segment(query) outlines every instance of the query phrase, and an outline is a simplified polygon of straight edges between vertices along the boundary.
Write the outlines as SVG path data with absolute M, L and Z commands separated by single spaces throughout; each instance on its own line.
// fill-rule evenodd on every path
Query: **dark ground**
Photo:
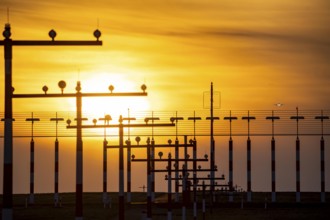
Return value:
M 315 220 L 322 219 L 329 219 L 330 213 L 329 192 L 327 195 L 327 203 L 320 203 L 320 193 L 302 193 L 301 198 L 301 203 L 295 203 L 295 193 L 277 193 L 277 203 L 270 203 L 270 193 L 253 193 L 253 202 L 249 203 L 244 202 L 242 207 L 242 195 L 235 196 L 235 201 L 232 203 L 227 202 L 228 196 L 220 195 L 216 204 L 214 204 L 212 210 L 208 203 L 205 215 L 206 220 L 226 219 L 231 220 L 236 220 L 265 219 L 269 220 L 274 219 L 311 219 Z M 60 220 L 75 219 L 75 193 L 62 193 L 62 207 L 55 208 L 53 202 L 53 194 L 35 194 L 35 204 L 25 207 L 27 195 L 14 195 L 14 219 L 31 219 L 35 220 L 48 219 L 53 220 L 58 219 Z M 102 203 L 102 193 L 84 193 L 83 202 L 84 200 L 84 220 L 101 220 L 118 219 L 118 193 L 109 193 L 112 199 L 112 206 L 105 208 Z M 125 211 L 125 219 L 131 219 L 138 220 L 143 219 L 146 209 L 146 193 L 133 193 L 132 198 L 132 204 L 126 204 Z M 167 219 L 167 205 L 166 201 L 167 193 L 157 193 L 157 203 L 153 204 L 152 215 L 152 219 L 156 220 L 161 219 Z M 181 204 L 176 204 L 172 201 L 173 211 L 173 220 L 182 220 Z M 202 199 L 199 195 L 198 219 L 203 219 L 202 211 L 200 203 Z M 191 207 L 188 207 L 187 214 L 187 220 L 192 219 L 193 211 Z M 2 208 L 2 196 L 0 196 L 1 203 Z

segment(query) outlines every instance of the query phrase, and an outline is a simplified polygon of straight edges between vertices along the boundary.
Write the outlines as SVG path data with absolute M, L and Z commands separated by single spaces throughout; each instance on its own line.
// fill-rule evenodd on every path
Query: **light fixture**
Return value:
M 49 36 L 52 40 L 53 42 L 57 34 L 56 31 L 52 29 L 53 30 L 50 30 L 48 34 Z

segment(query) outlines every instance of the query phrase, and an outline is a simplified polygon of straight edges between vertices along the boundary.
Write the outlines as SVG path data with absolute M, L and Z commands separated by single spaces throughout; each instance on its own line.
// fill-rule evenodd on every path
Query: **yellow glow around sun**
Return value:
M 149 110 L 150 104 L 149 106 L 148 96 L 130 96 L 128 97 L 87 97 L 83 98 L 82 105 L 82 110 L 84 113 L 97 119 L 104 117 L 105 114 L 110 114 L 114 121 L 118 119 L 120 115 L 127 117 L 128 109 L 131 111 L 145 111 Z M 141 87 L 143 83 L 139 82 L 134 82 L 123 76 L 119 74 L 100 73 L 98 74 L 94 74 L 90 77 L 79 80 L 81 81 L 82 93 L 110 93 L 109 88 L 112 84 L 114 88 L 113 93 L 120 92 L 142 92 Z M 71 104 L 71 110 L 75 111 L 76 105 L 74 100 L 72 100 L 70 106 Z M 93 120 L 90 117 L 89 120 Z

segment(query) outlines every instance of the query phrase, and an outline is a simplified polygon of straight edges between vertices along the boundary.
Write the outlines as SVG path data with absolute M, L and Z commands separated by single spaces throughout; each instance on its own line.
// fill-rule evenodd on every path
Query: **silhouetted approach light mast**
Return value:
M 86 41 L 82 40 L 74 41 L 55 41 L 56 34 L 55 30 L 51 30 L 49 33 L 50 40 L 11 40 L 11 28 L 9 23 L 7 23 L 3 32 L 4 40 L 0 40 L 0 45 L 4 45 L 5 85 L 5 94 L 4 133 L 4 157 L 3 180 L 3 201 L 2 220 L 9 220 L 13 219 L 13 107 L 12 98 L 14 98 L 14 89 L 12 85 L 12 68 L 13 46 L 101 46 L 103 42 L 98 39 L 101 37 L 101 33 L 98 29 L 94 31 L 94 37 L 97 39 L 93 41 Z M 77 186 L 76 211 L 76 219 L 82 219 L 82 198 L 78 197 L 82 195 L 82 145 L 78 144 L 78 134 L 77 137 L 77 173 L 76 182 Z M 60 95 L 56 94 L 51 96 L 46 94 L 48 89 L 44 87 L 45 97 L 69 97 L 62 94 Z M 73 94 L 77 97 L 77 107 L 81 99 L 81 92 L 77 90 L 77 94 Z M 20 98 L 37 98 L 37 96 L 30 96 L 27 93 Z M 77 117 L 77 123 L 81 125 L 81 116 Z
M 33 113 L 31 113 L 31 118 L 28 118 L 25 120 L 31 122 L 31 133 L 30 150 L 30 186 L 29 203 L 32 204 L 34 203 L 34 157 L 35 159 L 34 154 L 34 122 L 39 121 L 41 120 L 38 118 L 34 118 Z

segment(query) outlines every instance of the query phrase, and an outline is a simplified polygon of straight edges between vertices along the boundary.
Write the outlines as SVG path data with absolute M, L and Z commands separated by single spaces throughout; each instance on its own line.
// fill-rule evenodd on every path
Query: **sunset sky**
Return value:
M 10 22 L 13 40 L 49 40 L 48 33 L 53 28 L 57 33 L 56 40 L 94 40 L 93 31 L 98 28 L 102 33 L 103 46 L 85 47 L 15 47 L 13 54 L 13 84 L 16 93 L 42 93 L 41 88 L 46 84 L 49 88 L 49 93 L 58 92 L 57 82 L 64 79 L 67 83 L 67 92 L 73 92 L 78 80 L 82 83 L 83 92 L 107 92 L 110 84 L 115 85 L 115 91 L 139 91 L 142 84 L 147 84 L 148 97 L 143 97 L 96 101 L 88 100 L 84 101 L 85 110 L 103 114 L 105 108 L 111 108 L 118 114 L 128 108 L 136 110 L 193 110 L 203 109 L 203 94 L 210 89 L 210 83 L 214 82 L 214 90 L 221 93 L 221 109 L 268 110 L 274 109 L 274 103 L 284 103 L 283 109 L 294 110 L 298 105 L 300 109 L 330 109 L 330 83 L 330 1 L 325 0 L 168 0 L 43 0 L 0 0 L 0 25 Z M 14 100 L 14 111 L 74 111 L 74 100 L 35 100 Z M 2 82 L 0 92 L 0 96 L 4 98 Z M 0 58 L 0 67 L 4 67 L 4 61 Z M 0 81 L 4 82 L 4 74 L 0 74 Z M 0 101 L 0 106 L 3 110 L 4 102 Z M 0 50 L 0 56 L 3 57 L 3 50 Z
M 330 94 L 328 87 L 330 82 L 329 71 L 330 40 L 329 15 L 330 3 L 325 0 L 311 0 L 293 1 L 281 0 L 271 1 L 251 0 L 222 1 L 208 0 L 167 0 L 111 1 L 107 0 L 85 1 L 60 0 L 56 1 L 40 1 L 0 0 L 0 19 L 4 25 L 7 21 L 7 8 L 9 8 L 9 21 L 12 27 L 12 38 L 46 40 L 50 29 L 56 30 L 58 40 L 93 40 L 93 31 L 98 27 L 102 32 L 103 47 L 33 48 L 27 47 L 14 48 L 13 73 L 13 84 L 17 92 L 41 92 L 42 85 L 48 85 L 51 91 L 57 92 L 57 82 L 65 79 L 72 92 L 78 79 L 82 82 L 83 91 L 106 91 L 111 82 L 117 90 L 139 90 L 140 85 L 144 83 L 148 86 L 148 101 L 150 109 L 203 109 L 203 92 L 209 90 L 210 81 L 214 82 L 215 90 L 221 92 L 222 101 L 221 105 L 222 109 L 271 109 L 274 103 L 283 102 L 286 108 L 293 109 L 297 106 L 304 109 L 326 108 L 330 105 L 327 101 Z

